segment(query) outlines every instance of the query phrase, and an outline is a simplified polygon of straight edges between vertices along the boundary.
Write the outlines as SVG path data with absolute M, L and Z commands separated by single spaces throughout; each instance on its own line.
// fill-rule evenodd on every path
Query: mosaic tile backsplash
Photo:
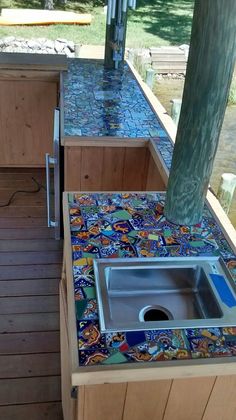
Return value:
M 221 255 L 236 282 L 236 257 L 207 207 L 205 207 L 203 221 L 199 224 L 191 227 L 174 225 L 166 220 L 163 214 L 165 193 L 89 193 L 68 194 L 73 264 L 73 274 L 75 297 L 79 359 L 80 366 L 95 365 L 107 365 L 138 362 L 154 362 L 179 359 L 211 358 L 224 356 L 229 357 L 236 355 L 236 327 L 171 330 L 159 330 L 131 332 L 118 331 L 114 333 L 102 334 L 99 329 L 93 262 L 93 258 L 116 258 L 182 256 L 202 256 Z
M 64 136 L 116 136 L 122 138 L 143 138 L 166 137 L 166 133 L 163 129 L 157 117 L 150 107 L 129 67 L 126 63 L 123 69 L 115 70 L 108 70 L 103 67 L 102 61 L 75 59 L 70 59 L 68 63 L 68 71 L 65 75 L 63 88 L 64 92 Z

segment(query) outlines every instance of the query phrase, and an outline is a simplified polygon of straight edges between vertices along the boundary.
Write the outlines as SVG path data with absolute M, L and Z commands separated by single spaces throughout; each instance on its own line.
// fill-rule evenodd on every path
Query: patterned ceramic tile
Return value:
M 103 67 L 102 61 L 94 60 L 70 59 L 69 64 L 68 71 L 64 79 L 64 107 L 65 111 L 64 120 L 64 130 L 66 136 L 114 136 L 122 138 L 146 138 L 157 137 L 163 140 L 163 144 L 171 144 L 170 140 L 155 114 L 150 107 L 137 82 L 126 63 L 122 69 L 116 70 L 108 70 Z
M 119 331 L 107 334 L 101 334 L 99 327 L 93 269 L 93 258 L 119 257 L 130 258 L 140 256 L 181 256 L 222 255 L 232 275 L 235 277 L 236 257 L 226 241 L 220 228 L 214 220 L 208 208 L 204 208 L 204 215 L 201 224 L 192 227 L 174 225 L 166 220 L 163 214 L 165 193 L 124 193 L 82 194 L 70 194 L 68 198 L 70 210 L 71 243 L 73 260 L 73 271 L 78 337 L 79 358 L 81 366 L 97 364 L 113 364 L 151 361 L 152 362 L 179 359 L 219 357 L 236 355 L 236 327 L 220 328 L 126 332 Z

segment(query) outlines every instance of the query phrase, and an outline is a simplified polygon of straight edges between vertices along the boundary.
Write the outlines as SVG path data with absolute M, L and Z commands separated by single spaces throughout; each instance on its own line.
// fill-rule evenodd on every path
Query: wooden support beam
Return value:
M 174 223 L 192 225 L 201 222 L 204 203 L 208 187 L 214 159 L 217 148 L 220 132 L 224 117 L 230 85 L 233 73 L 235 62 L 236 28 L 236 0 L 197 0 L 195 3 L 190 48 L 182 106 L 168 185 L 165 213 L 168 220 Z

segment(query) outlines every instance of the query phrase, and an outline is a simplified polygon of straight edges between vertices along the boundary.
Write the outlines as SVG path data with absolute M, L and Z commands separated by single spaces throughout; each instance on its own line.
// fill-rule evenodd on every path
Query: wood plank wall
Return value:
M 53 117 L 54 109 L 57 105 L 57 94 L 58 86 L 56 81 L 34 80 L 17 80 L 16 77 L 11 80 L 1 80 L 0 76 L 0 130 L 1 134 L 0 139 L 0 166 L 16 166 L 41 167 L 45 166 L 45 152 L 52 153 L 53 123 Z
M 232 420 L 236 419 L 236 408 L 235 395 L 236 377 L 235 376 L 215 377 L 205 377 L 185 379 L 167 380 L 140 382 L 113 384 L 95 385 L 84 386 L 80 387 L 81 394 L 78 402 L 78 416 L 75 420 L 102 420 L 106 419 L 113 420 L 143 420 L 144 418 L 156 420 Z
M 165 186 L 151 155 L 147 147 L 89 147 L 69 146 L 65 148 L 65 190 L 72 191 L 134 191 L 157 190 L 164 190 Z

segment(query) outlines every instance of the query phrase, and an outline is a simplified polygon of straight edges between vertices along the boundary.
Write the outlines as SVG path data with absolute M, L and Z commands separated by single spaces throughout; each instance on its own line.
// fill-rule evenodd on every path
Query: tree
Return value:
M 168 220 L 174 223 L 184 225 L 191 225 L 199 223 L 202 217 L 203 208 L 218 142 L 228 97 L 229 89 L 234 69 L 235 62 L 236 40 L 235 36 L 236 32 L 236 0 L 196 0 L 195 6 L 190 47 L 182 105 L 168 185 L 165 209 L 165 214 Z
M 54 8 L 54 5 L 53 0 L 44 0 L 44 9 L 51 10 L 55 9 Z

